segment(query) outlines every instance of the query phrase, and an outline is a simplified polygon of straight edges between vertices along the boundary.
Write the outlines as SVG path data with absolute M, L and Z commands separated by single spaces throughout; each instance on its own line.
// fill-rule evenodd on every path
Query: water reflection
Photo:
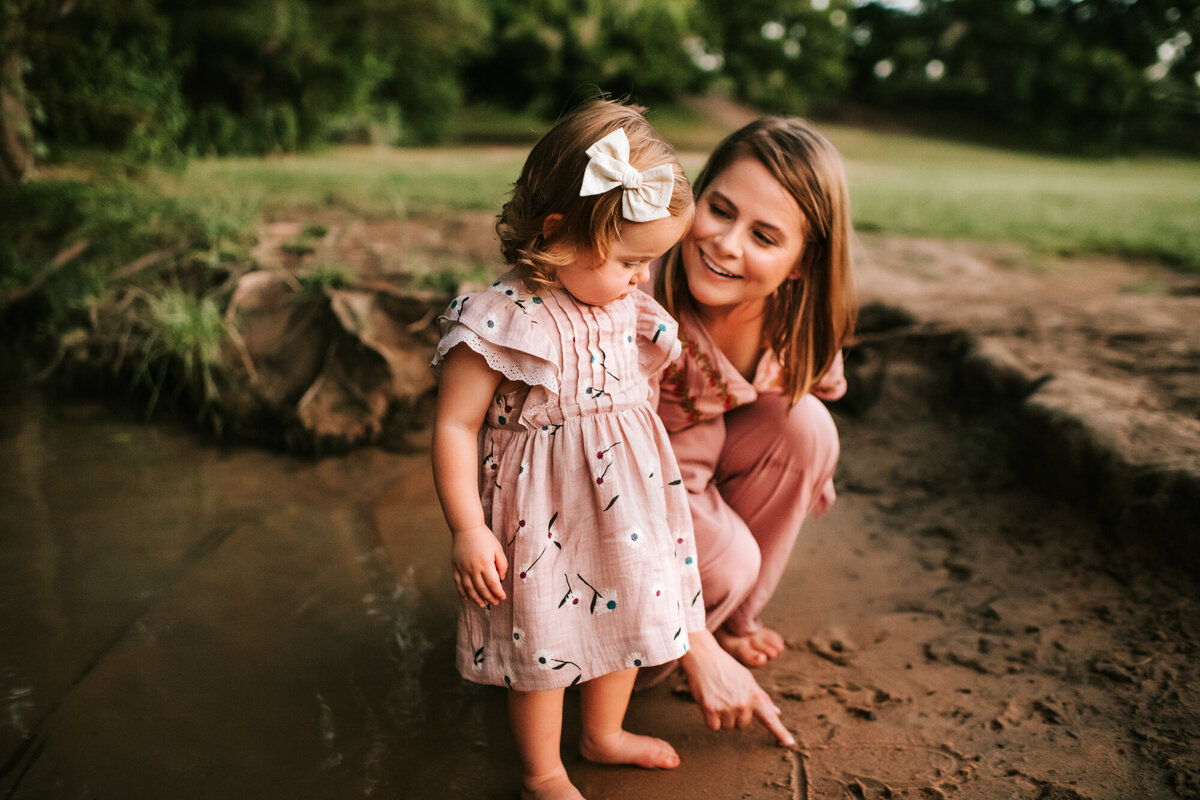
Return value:
M 92 405 L 45 403 L 31 396 L 6 397 L 0 406 L 0 694 L 0 796 L 7 798 L 223 798 L 512 796 L 512 759 L 501 693 L 461 682 L 452 667 L 455 601 L 447 566 L 448 542 L 423 452 L 399 455 L 367 450 L 314 462 L 249 449 L 206 446 L 178 427 L 147 426 Z

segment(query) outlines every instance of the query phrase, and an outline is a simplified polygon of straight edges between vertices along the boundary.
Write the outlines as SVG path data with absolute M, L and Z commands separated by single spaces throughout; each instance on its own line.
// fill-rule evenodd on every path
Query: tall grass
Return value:
M 0 240 L 0 301 L 31 286 L 43 286 L 44 322 L 50 327 L 62 326 L 64 318 L 85 311 L 87 304 L 106 291 L 114 275 L 133 268 L 147 253 L 162 253 L 160 260 L 213 267 L 246 251 L 254 235 L 253 222 L 257 211 L 232 195 L 226 203 L 221 197 L 195 191 L 165 193 L 147 183 L 111 176 L 87 180 L 76 178 L 30 182 L 0 195 L 0 219 L 10 226 Z
M 218 396 L 216 376 L 222 369 L 222 346 L 226 339 L 227 333 L 220 309 L 212 297 L 200 296 L 175 288 L 169 288 L 156 295 L 148 295 L 145 299 L 145 311 L 141 315 L 142 341 L 140 345 L 140 362 L 134 372 L 133 381 L 150 392 L 146 414 L 152 414 L 163 391 L 174 385 L 177 392 L 189 391 L 194 395 L 190 400 L 202 416 Z M 172 380 L 168 380 L 173 369 L 180 373 Z

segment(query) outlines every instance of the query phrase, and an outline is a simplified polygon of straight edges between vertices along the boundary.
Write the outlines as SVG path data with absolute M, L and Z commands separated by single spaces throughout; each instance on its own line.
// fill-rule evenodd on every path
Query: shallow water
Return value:
M 430 481 L 427 452 L 399 455 L 370 450 L 319 460 L 298 459 L 251 449 L 208 446 L 177 426 L 146 425 L 91 404 L 49 404 L 26 394 L 0 403 L 0 708 L 0 798 L 444 797 L 448 783 L 478 797 L 497 791 L 494 775 L 511 773 L 502 695 L 463 683 L 453 672 L 454 597 L 448 570 L 448 537 Z M 471 742 L 466 764 L 448 741 Z

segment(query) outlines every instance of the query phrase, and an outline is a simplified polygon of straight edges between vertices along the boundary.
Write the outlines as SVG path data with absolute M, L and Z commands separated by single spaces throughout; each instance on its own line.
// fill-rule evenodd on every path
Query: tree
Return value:
M 808 2 L 781 0 L 742 0 L 732 3 L 715 0 L 703 0 L 708 20 L 707 37 L 723 57 L 723 74 L 732 80 L 738 95 L 754 105 L 781 113 L 802 113 L 813 103 L 837 97 L 850 79 L 847 63 L 850 3 L 846 0 L 815 0 Z
M 35 140 L 29 94 L 25 83 L 26 55 L 30 38 L 46 26 L 68 14 L 74 6 L 74 0 L 0 0 L 0 91 L 0 190 L 10 187 L 23 180 L 33 172 L 35 163 Z
M 190 114 L 185 137 L 189 151 L 201 153 L 261 153 L 292 150 L 317 139 L 330 108 L 345 91 L 343 68 L 330 45 L 331 31 L 314 20 L 307 0 L 275 0 L 271 2 L 242 2 L 238 0 L 159 0 L 160 11 L 170 22 L 171 47 L 181 58 L 181 88 Z
M 179 155 L 178 142 L 187 118 L 180 93 L 177 63 L 169 42 L 169 22 L 154 9 L 153 0 L 124 0 L 118 4 L 99 0 L 77 0 L 69 14 L 41 28 L 29 39 L 27 87 L 36 109 L 35 129 L 40 142 L 50 149 L 77 146 L 100 147 L 120 154 L 130 164 L 172 160 Z
M 464 75 L 472 99 L 492 102 L 510 108 L 529 109 L 548 117 L 555 117 L 574 96 L 599 89 L 618 96 L 630 95 L 645 103 L 673 98 L 696 85 L 702 77 L 685 46 L 694 35 L 697 11 L 695 0 L 625 0 L 621 3 L 598 0 L 502 0 L 491 5 L 491 36 L 487 48 L 467 66 Z
M 1188 0 L 925 0 L 918 12 L 910 14 L 870 4 L 855 11 L 853 67 L 856 95 L 895 107 L 917 108 L 973 119 L 1005 130 L 1022 132 L 1024 139 L 1061 148 L 1118 151 L 1147 143 L 1197 147 L 1196 122 L 1200 115 L 1197 50 L 1200 41 L 1200 3 Z
M 481 41 L 488 27 L 479 0 L 257 0 L 161 0 L 162 11 L 171 19 L 176 51 L 187 55 L 183 89 L 194 115 L 189 136 L 195 150 L 219 152 L 289 150 L 317 142 L 335 128 L 362 128 L 394 111 L 414 140 L 436 140 L 446 119 L 457 106 L 459 62 Z
M 358 54 L 366 65 L 381 65 L 386 68 L 368 94 L 371 104 L 395 105 L 399 110 L 407 138 L 422 143 L 435 142 L 442 138 L 447 122 L 462 102 L 462 71 L 468 60 L 483 48 L 490 29 L 490 20 L 483 0 L 377 0 L 362 3 L 358 12 L 345 12 L 346 2 L 335 0 L 329 5 L 343 15 L 339 28 L 348 39 L 361 38 L 354 46 L 338 50 Z

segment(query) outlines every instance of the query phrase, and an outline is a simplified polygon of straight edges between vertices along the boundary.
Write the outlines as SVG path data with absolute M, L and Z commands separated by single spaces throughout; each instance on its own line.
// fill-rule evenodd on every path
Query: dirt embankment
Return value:
M 864 238 L 864 258 L 859 278 L 865 300 L 903 311 L 910 321 L 878 336 L 957 337 L 959 349 L 947 355 L 946 367 L 960 378 L 958 403 L 998 403 L 1007 415 L 1022 473 L 1046 494 L 1092 509 L 1106 525 L 1137 545 L 1200 570 L 1200 374 L 1200 329 L 1193 323 L 1200 313 L 1200 278 L 1178 274 L 1154 265 L 1103 258 L 1054 258 L 1015 247 L 914 240 L 881 236 Z M 884 313 L 881 327 L 897 325 Z M 872 313 L 863 322 L 870 328 Z
M 879 359 L 894 342 L 939 342 L 944 369 L 958 380 L 958 402 L 1003 405 L 1027 477 L 1049 494 L 1093 508 L 1109 527 L 1138 537 L 1194 568 L 1200 568 L 1193 532 L 1200 529 L 1200 331 L 1200 278 L 1118 259 L 1053 257 L 1014 246 L 920 240 L 865 234 L 860 239 L 857 277 L 864 309 L 851 361 L 858 371 L 857 394 L 850 404 L 866 408 L 871 403 Z M 445 296 L 418 287 L 440 272 L 496 263 L 492 214 L 468 213 L 431 218 L 369 222 L 328 212 L 318 219 L 278 221 L 265 226 L 254 258 L 267 270 L 244 278 L 229 315 L 244 332 L 253 376 L 234 370 L 242 390 L 230 404 L 244 419 L 271 413 L 288 421 L 290 438 L 300 446 L 399 442 L 433 379 L 424 367 L 436 334 L 432 322 Z M 326 264 L 342 265 L 353 278 L 353 286 L 327 290 L 328 306 L 315 316 L 292 277 Z M 315 221 L 325 233 L 301 253 L 288 245 Z

